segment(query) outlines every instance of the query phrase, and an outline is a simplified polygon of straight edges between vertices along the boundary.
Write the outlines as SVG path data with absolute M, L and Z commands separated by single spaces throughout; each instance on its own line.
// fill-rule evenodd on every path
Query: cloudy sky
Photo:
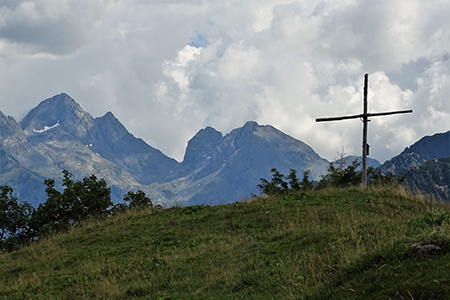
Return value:
M 323 157 L 330 159 L 337 158 L 343 147 L 346 154 L 360 154 L 362 123 L 358 120 L 323 123 L 316 123 L 314 118 L 362 113 L 362 89 L 364 73 L 369 73 L 369 111 L 374 112 L 413 109 L 413 114 L 373 118 L 369 125 L 369 143 L 371 147 L 371 157 L 383 161 L 397 154 L 423 136 L 448 131 L 450 127 L 450 0 L 325 0 L 321 1 L 265 0 L 188 0 L 0 0 L 0 111 L 19 120 L 41 101 L 61 92 L 67 93 L 96 118 L 110 110 L 134 135 L 181 162 L 188 140 L 203 127 L 211 126 L 225 134 L 249 120 L 271 125 L 308 144 Z

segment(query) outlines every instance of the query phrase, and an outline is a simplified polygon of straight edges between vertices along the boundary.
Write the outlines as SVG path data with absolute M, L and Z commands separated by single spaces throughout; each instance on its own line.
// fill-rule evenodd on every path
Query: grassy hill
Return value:
M 409 196 L 400 188 L 362 190 L 358 189 L 326 190 L 308 193 L 297 193 L 275 198 L 257 198 L 250 201 L 212 207 L 200 206 L 129 212 L 104 221 L 93 220 L 66 233 L 54 236 L 15 252 L 0 255 L 0 299 L 425 299 L 450 299 L 450 208 L 446 205 L 428 202 L 421 198 Z M 434 247 L 434 252 L 425 250 Z

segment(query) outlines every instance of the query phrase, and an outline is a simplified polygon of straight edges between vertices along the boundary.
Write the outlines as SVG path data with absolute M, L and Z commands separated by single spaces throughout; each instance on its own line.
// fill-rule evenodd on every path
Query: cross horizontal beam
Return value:
M 316 118 L 316 122 L 333 121 L 337 121 L 349 119 L 363 118 L 366 116 L 367 118 L 371 117 L 380 116 L 391 115 L 396 114 L 411 113 L 414 111 L 412 110 L 403 110 L 399 111 L 395 111 L 378 113 L 371 113 L 354 115 L 335 117 Z
M 367 186 L 367 159 L 369 146 L 367 142 L 367 130 L 369 119 L 370 117 L 391 115 L 395 114 L 412 113 L 412 110 L 406 110 L 396 111 L 377 113 L 368 113 L 368 75 L 367 72 L 364 76 L 364 81 L 363 104 L 363 114 L 336 117 L 318 118 L 317 117 L 316 122 L 335 121 L 360 118 L 363 123 L 363 128 L 362 165 L 362 185 L 365 189 Z

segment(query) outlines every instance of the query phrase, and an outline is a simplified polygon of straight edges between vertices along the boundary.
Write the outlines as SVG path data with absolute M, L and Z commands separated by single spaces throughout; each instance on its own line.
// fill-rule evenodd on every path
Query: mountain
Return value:
M 271 169 L 276 168 L 282 173 L 287 174 L 290 168 L 296 169 L 300 174 L 305 170 L 310 170 L 313 178 L 317 178 L 327 170 L 328 162 L 322 158 L 310 147 L 304 143 L 268 125 L 262 126 L 254 122 L 248 122 L 241 128 L 235 129 L 225 136 L 211 127 L 200 130 L 188 143 L 183 162 L 174 169 L 165 183 L 156 187 L 160 192 L 184 205 L 205 204 L 219 204 L 237 201 L 258 193 L 257 186 L 260 182 L 260 178 L 269 178 Z
M 95 119 L 95 126 L 89 131 L 87 143 L 93 152 L 101 154 L 100 156 L 120 166 L 130 173 L 140 184 L 147 185 L 153 182 L 159 181 L 166 176 L 178 163 L 175 159 L 167 157 L 161 151 L 154 148 L 145 143 L 142 139 L 137 138 L 130 134 L 115 116 L 110 111 L 102 117 Z
M 8 185 L 14 187 L 16 191 L 15 195 L 22 200 L 34 205 L 38 204 L 41 199 L 45 199 L 45 187 L 43 183 L 46 178 L 60 176 L 60 171 L 51 160 L 31 146 L 28 141 L 20 126 L 13 117 L 5 116 L 0 110 L 0 185 Z
M 111 182 L 126 182 L 130 185 L 142 184 L 147 185 L 166 176 L 177 163 L 174 159 L 167 157 L 160 151 L 151 147 L 141 139 L 136 138 L 126 130 L 110 111 L 105 116 L 95 119 L 81 108 L 82 107 L 66 94 L 61 94 L 43 101 L 22 120 L 21 125 L 24 132 L 31 144 L 56 160 L 61 170 L 67 168 L 78 174 L 85 174 L 89 171 L 98 174 Z M 71 153 L 72 159 L 67 160 L 67 152 Z
M 27 114 L 19 124 L 10 117 L 1 115 L 2 136 L 1 161 L 3 165 L 0 184 L 11 185 L 21 199 L 33 204 L 45 201 L 45 187 L 42 182 L 47 178 L 55 178 L 60 184 L 62 175 L 61 171 L 65 169 L 72 173 L 77 180 L 94 174 L 99 178 L 104 178 L 111 188 L 113 201 L 118 203 L 127 191 L 141 189 L 157 204 L 169 205 L 176 203 L 183 205 L 227 203 L 250 197 L 258 192 L 257 187 L 261 179 L 271 176 L 270 170 L 275 167 L 281 172 L 287 174 L 290 168 L 296 169 L 300 175 L 305 170 L 310 170 L 313 178 L 317 179 L 328 168 L 328 162 L 311 149 L 308 145 L 289 136 L 269 125 L 261 126 L 254 122 L 247 122 L 242 128 L 238 128 L 225 135 L 211 127 L 202 128 L 188 143 L 183 161 L 179 163 L 128 132 L 111 111 L 98 118 L 94 118 L 67 94 L 62 93 L 41 102 Z M 29 187 L 41 186 L 41 192 L 33 195 Z M 23 199 L 24 194 L 30 195 Z
M 112 192 L 113 203 L 121 202 L 124 194 L 131 190 L 141 189 L 157 204 L 168 206 L 174 205 L 215 204 L 229 203 L 248 198 L 253 194 L 258 194 L 257 186 L 261 178 L 270 179 L 272 167 L 287 175 L 291 168 L 297 170 L 300 179 L 304 170 L 311 170 L 311 179 L 317 179 L 328 170 L 329 162 L 322 158 L 309 146 L 269 125 L 261 125 L 251 121 L 225 135 L 211 127 L 202 128 L 188 143 L 183 161 L 179 163 L 130 133 L 112 113 L 108 112 L 102 117 L 94 118 L 67 94 L 61 93 L 43 101 L 30 111 L 20 123 L 0 112 L 0 185 L 9 184 L 19 198 L 35 206 L 46 200 L 44 180 L 53 177 L 59 187 L 62 179 L 62 170 L 66 169 L 74 175 L 74 179 L 79 180 L 92 174 L 105 179 Z M 380 166 L 379 170 L 399 172 L 416 168 L 435 157 L 449 152 L 450 145 L 448 132 L 422 139 L 391 160 Z M 378 166 L 378 162 L 369 158 L 368 165 Z M 350 162 L 359 157 L 351 156 L 346 158 Z
M 431 136 L 425 136 L 411 146 L 406 148 L 403 152 L 389 160 L 379 167 L 378 170 L 385 174 L 391 172 L 400 178 L 404 178 L 404 184 L 413 190 L 419 190 L 424 193 L 433 195 L 435 197 L 442 200 L 450 201 L 450 131 L 443 133 L 438 133 Z
M 121 194 L 126 190 L 139 185 L 137 181 L 124 169 L 105 159 L 98 153 L 92 151 L 89 146 L 92 141 L 89 137 L 89 133 L 95 126 L 95 122 L 93 117 L 82 109 L 75 101 L 65 94 L 61 94 L 42 101 L 37 107 L 30 111 L 20 123 L 24 133 L 32 146 L 52 160 L 57 166 L 59 170 L 65 169 L 72 173 L 75 179 L 81 179 L 92 174 L 107 181 L 113 192 L 112 198 L 117 201 L 121 198 Z
M 413 190 L 419 190 L 423 193 L 432 195 L 439 200 L 450 201 L 450 156 L 446 156 L 448 157 L 434 158 L 417 167 L 406 169 L 399 173 L 399 176 L 404 178 L 404 183 Z
M 58 168 L 54 165 L 52 161 L 34 148 L 32 146 L 27 139 L 19 124 L 11 116 L 5 116 L 0 110 L 0 150 L 4 150 L 6 154 L 18 161 L 23 167 L 35 172 L 38 172 L 45 176 L 56 176 L 59 172 Z
M 450 156 L 450 131 L 443 133 L 438 133 L 431 136 L 425 136 L 409 147 L 405 148 L 405 150 L 398 155 L 387 161 L 378 168 L 383 173 L 391 172 L 395 174 L 400 172 L 405 169 L 413 167 L 417 167 L 423 164 L 430 159 L 442 157 Z
M 405 149 L 402 153 L 416 153 L 420 155 L 427 156 L 431 158 L 436 158 L 450 156 L 450 131 L 443 133 L 438 133 L 431 136 L 426 136 L 422 138 L 411 146 Z
M 0 150 L 0 185 L 6 185 L 14 187 L 14 196 L 19 198 L 21 201 L 25 201 L 34 206 L 36 206 L 44 200 L 46 196 L 44 182 L 47 178 L 23 167 L 17 159 L 8 154 L 4 150 Z
M 111 188 L 113 201 L 118 203 L 127 191 L 141 189 L 154 199 L 165 199 L 146 185 L 165 177 L 178 162 L 164 155 L 158 150 L 153 148 L 140 139 L 135 138 L 110 112 L 100 118 L 95 119 L 68 95 L 63 93 L 42 101 L 38 106 L 31 110 L 19 124 L 11 117 L 0 114 L 0 149 L 2 168 L 0 172 L 0 184 L 10 185 L 16 191 L 15 195 L 34 205 L 46 200 L 44 180 L 48 178 L 53 178 L 60 182 L 63 169 L 67 169 L 73 174 L 75 179 L 81 179 L 92 174 L 105 179 Z M 38 192 L 33 193 L 33 189 L 39 186 Z
M 41 143 L 52 139 L 63 140 L 71 140 L 76 139 L 85 142 L 88 132 L 94 125 L 94 120 L 92 116 L 81 108 L 81 106 L 77 103 L 71 97 L 64 93 L 62 93 L 51 98 L 44 100 L 36 107 L 29 112 L 20 123 L 25 134 L 32 144 Z

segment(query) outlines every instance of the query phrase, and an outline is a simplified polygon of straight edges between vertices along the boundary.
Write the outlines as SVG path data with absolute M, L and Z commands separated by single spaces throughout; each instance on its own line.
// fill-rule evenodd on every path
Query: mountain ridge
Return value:
M 45 201 L 45 195 L 42 187 L 36 195 L 40 200 L 33 199 L 28 187 L 36 187 L 39 181 L 43 187 L 43 179 L 52 178 L 61 181 L 61 171 L 66 168 L 77 180 L 95 173 L 96 177 L 104 178 L 111 188 L 114 203 L 121 202 L 123 195 L 130 190 L 142 189 L 156 204 L 169 205 L 221 204 L 238 201 L 258 193 L 257 186 L 262 178 L 270 178 L 270 169 L 275 168 L 286 175 L 292 167 L 300 173 L 309 169 L 312 179 L 317 179 L 328 170 L 329 163 L 305 143 L 290 136 L 270 125 L 260 125 L 253 121 L 248 121 L 241 127 L 233 129 L 225 135 L 210 126 L 201 129 L 188 141 L 183 161 L 178 162 L 131 134 L 110 111 L 95 119 L 67 94 L 62 93 L 42 101 L 26 115 L 20 123 L 0 112 L 0 142 L 1 162 L 5 167 L 0 170 L 0 184 L 12 185 L 17 195 L 27 195 L 23 200 L 33 204 Z M 405 169 L 419 166 L 439 154 L 450 152 L 450 132 L 423 138 L 377 168 L 384 173 L 391 172 L 398 173 Z M 380 163 L 369 158 L 369 163 L 375 167 Z M 348 159 L 362 159 L 355 155 Z
M 450 131 L 439 133 L 423 137 L 400 153 L 384 163 L 378 169 L 382 174 L 392 173 L 398 178 L 404 180 L 404 185 L 412 190 L 432 196 L 434 198 L 445 201 L 450 201 Z
M 8 129 L 16 131 L 17 140 L 40 158 L 28 161 L 32 164 L 24 166 L 10 148 L 6 149 L 2 159 L 10 166 L 15 166 L 21 170 L 21 178 L 48 178 L 48 175 L 61 181 L 61 170 L 66 169 L 78 179 L 94 174 L 98 177 L 104 178 L 111 188 L 114 202 L 119 202 L 126 191 L 141 189 L 158 204 L 170 205 L 174 202 L 184 205 L 199 203 L 215 204 L 231 202 L 250 197 L 253 193 L 257 193 L 256 187 L 261 177 L 268 176 L 271 168 L 277 167 L 282 171 L 287 171 L 289 165 L 301 171 L 310 167 L 314 176 L 325 170 L 328 161 L 323 159 L 306 144 L 287 135 L 269 125 L 260 125 L 255 122 L 250 121 L 224 135 L 210 126 L 200 130 L 188 143 L 183 161 L 179 163 L 128 132 L 111 111 L 100 117 L 94 118 L 67 94 L 61 93 L 42 101 L 26 115 L 20 123 L 13 125 L 8 117 L 2 116 L 3 123 L 8 123 Z M 30 185 L 29 179 L 20 184 L 19 175 L 15 177 L 13 187 L 19 194 Z M 43 174 L 40 169 L 35 167 L 38 161 L 48 161 L 52 171 Z M 29 202 L 35 204 L 46 199 L 37 200 L 24 198 Z
M 395 174 L 409 168 L 416 168 L 425 163 L 426 161 L 437 158 L 450 156 L 450 131 L 442 133 L 435 133 L 435 134 L 423 137 L 409 147 L 407 147 L 400 153 L 384 163 L 378 169 L 383 173 L 391 172 Z
M 253 121 L 247 121 L 243 127 L 234 129 L 224 136 L 216 130 L 211 128 L 202 129 L 189 141 L 185 156 L 189 160 L 183 160 L 170 176 L 175 179 L 167 182 L 161 186 L 161 192 L 173 195 L 177 195 L 187 200 L 186 204 L 190 205 L 201 204 L 212 204 L 210 199 L 215 199 L 215 203 L 226 203 L 231 199 L 237 201 L 258 193 L 257 186 L 261 178 L 268 177 L 271 169 L 275 167 L 281 171 L 287 173 L 291 167 L 301 172 L 309 168 L 314 178 L 318 178 L 326 169 L 328 162 L 322 158 L 309 146 L 269 125 L 260 125 Z M 197 164 L 192 165 L 190 158 L 197 157 Z M 200 145 L 208 145 L 204 148 L 194 146 L 201 141 Z M 209 141 L 203 143 L 202 138 Z M 189 169 L 184 165 L 189 164 Z M 179 186 L 184 188 L 180 191 Z

